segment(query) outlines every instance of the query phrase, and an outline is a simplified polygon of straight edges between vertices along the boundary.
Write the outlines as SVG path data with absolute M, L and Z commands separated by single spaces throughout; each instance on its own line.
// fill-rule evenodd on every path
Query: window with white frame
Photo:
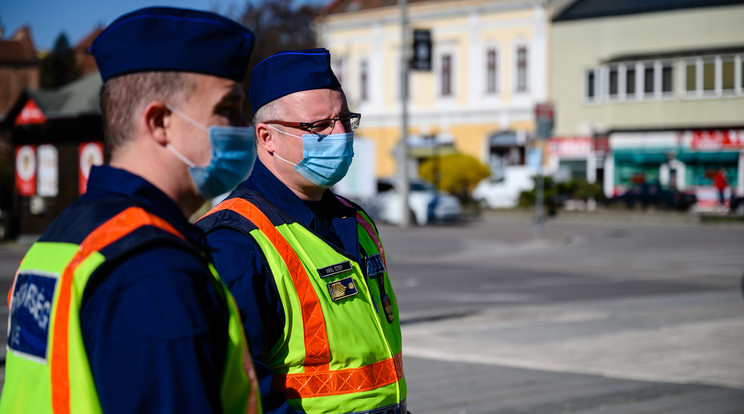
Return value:
M 697 87 L 696 88 L 697 80 L 697 75 L 698 71 L 697 64 L 697 59 L 689 59 L 684 61 L 685 71 L 685 91 L 687 95 L 696 93 Z
M 667 95 L 673 93 L 673 71 L 673 62 L 669 61 L 661 62 L 661 93 Z
M 528 89 L 528 64 L 527 47 L 523 45 L 517 47 L 517 77 L 516 90 L 519 92 L 526 92 Z
M 585 97 L 586 101 L 590 101 L 591 102 L 597 100 L 596 91 L 596 85 L 597 81 L 596 76 L 596 72 L 593 68 L 585 71 L 584 82 Z
M 710 93 L 714 93 L 716 88 L 715 83 L 716 76 L 715 63 L 715 57 L 704 58 L 702 65 L 702 87 L 703 93 L 709 94 Z
M 644 62 L 643 67 L 643 94 L 649 97 L 653 96 L 654 92 L 655 74 L 654 66 L 653 62 Z
M 369 96 L 368 95 L 368 63 L 366 59 L 360 62 L 359 97 L 360 101 L 363 102 L 367 101 Z
M 453 79 L 452 72 L 452 54 L 441 54 L 441 62 L 440 91 L 440 95 L 447 97 L 452 96 L 452 83 Z
M 636 74 L 636 67 L 635 63 L 625 64 L 625 95 L 626 99 L 634 99 L 636 95 L 636 85 L 637 81 Z
M 608 73 L 608 94 L 610 98 L 617 98 L 618 93 L 619 89 L 619 68 L 616 66 L 610 66 Z
M 721 89 L 724 94 L 730 94 L 735 93 L 735 56 L 731 55 L 727 56 L 723 56 L 721 59 Z
M 497 59 L 498 55 L 495 48 L 489 48 L 486 53 L 486 92 L 489 94 L 494 94 L 498 93 L 498 64 Z
M 584 87 L 586 100 L 591 101 L 650 99 L 668 98 L 674 94 L 674 61 L 668 60 L 656 60 L 654 61 L 636 61 L 607 64 L 585 72 L 585 83 Z
M 688 98 L 734 95 L 744 95 L 742 88 L 744 84 L 744 54 L 729 54 L 725 55 L 712 55 L 692 57 L 683 60 L 684 72 L 684 96 Z

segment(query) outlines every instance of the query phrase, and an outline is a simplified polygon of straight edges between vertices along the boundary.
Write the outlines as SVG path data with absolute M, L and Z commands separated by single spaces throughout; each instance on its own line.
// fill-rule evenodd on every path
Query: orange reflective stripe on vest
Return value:
M 55 314 L 53 338 L 51 353 L 51 382 L 52 404 L 54 413 L 70 413 L 68 342 L 69 312 L 74 273 L 78 266 L 92 253 L 98 251 L 123 237 L 139 227 L 148 225 L 160 228 L 182 239 L 185 238 L 174 227 L 164 220 L 147 212 L 139 207 L 130 207 L 110 219 L 90 233 L 80 245 L 78 252 L 71 260 L 60 277 L 57 309 Z
M 204 216 L 226 209 L 233 211 L 244 217 L 258 227 L 275 247 L 286 264 L 298 295 L 302 310 L 302 316 L 304 327 L 304 339 L 306 354 L 306 371 L 327 371 L 330 358 L 328 338 L 324 318 L 319 300 L 302 263 L 294 250 L 267 217 L 254 205 L 248 201 L 241 198 L 233 198 L 220 203 Z
M 393 357 L 364 367 L 312 373 L 275 375 L 274 380 L 274 385 L 281 385 L 287 399 L 319 397 L 367 391 L 397 382 L 403 377 L 402 358 L 400 353 Z

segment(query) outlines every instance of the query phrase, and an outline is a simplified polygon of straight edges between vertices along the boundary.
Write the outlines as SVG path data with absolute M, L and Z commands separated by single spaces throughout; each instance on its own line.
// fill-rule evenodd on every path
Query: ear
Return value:
M 153 101 L 148 103 L 142 113 L 142 119 L 144 126 L 150 137 L 163 146 L 168 143 L 168 138 L 167 133 L 170 127 L 171 119 L 171 112 L 167 107 L 165 103 L 161 101 Z
M 256 140 L 259 147 L 264 149 L 267 152 L 272 153 L 276 150 L 274 141 L 271 133 L 272 131 L 267 124 L 263 123 L 258 123 L 255 128 L 256 128 Z

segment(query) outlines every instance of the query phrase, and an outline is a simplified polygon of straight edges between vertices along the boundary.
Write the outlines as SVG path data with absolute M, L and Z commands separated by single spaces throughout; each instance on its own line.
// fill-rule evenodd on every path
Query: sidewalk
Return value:
M 546 222 L 554 221 L 561 222 L 596 222 L 642 224 L 688 225 L 707 224 L 714 224 L 738 226 L 744 226 L 744 217 L 737 217 L 725 210 L 708 209 L 699 211 L 683 212 L 656 210 L 651 209 L 647 211 L 619 209 L 610 209 L 598 208 L 594 210 L 561 210 L 554 216 L 545 216 Z M 482 210 L 479 215 L 480 219 L 499 218 L 516 218 L 528 220 L 535 220 L 535 209 L 501 209 L 499 210 Z

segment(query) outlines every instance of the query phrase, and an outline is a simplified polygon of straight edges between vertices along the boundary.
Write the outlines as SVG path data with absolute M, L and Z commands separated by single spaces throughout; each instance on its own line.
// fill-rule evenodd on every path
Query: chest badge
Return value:
M 333 282 L 328 283 L 327 286 L 330 294 L 333 301 L 337 301 L 348 297 L 356 295 L 358 292 L 354 283 L 351 276 L 343 279 Z

